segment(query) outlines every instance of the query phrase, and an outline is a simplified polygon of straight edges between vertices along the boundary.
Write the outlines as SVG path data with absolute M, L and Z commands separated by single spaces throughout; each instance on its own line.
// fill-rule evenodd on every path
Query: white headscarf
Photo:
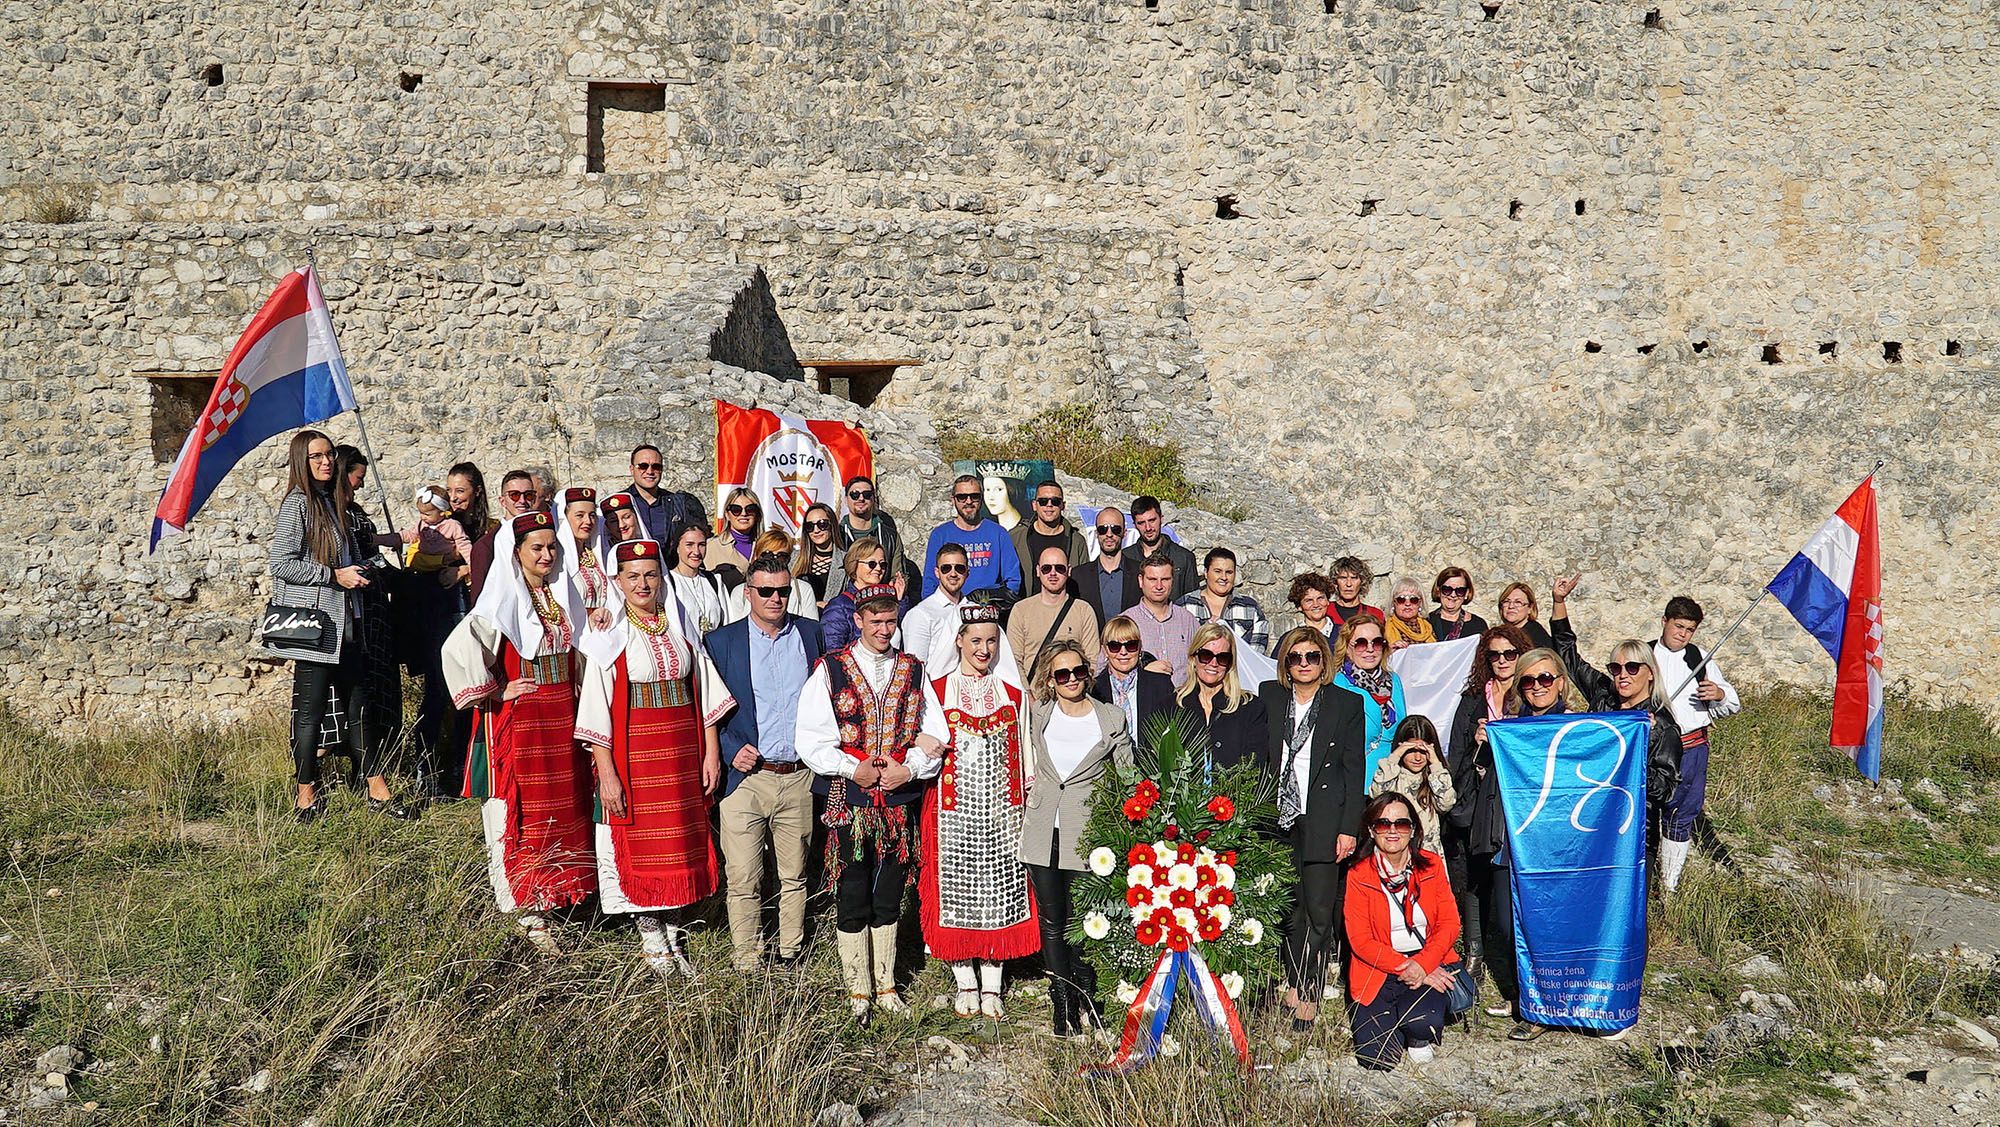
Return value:
M 597 630 L 585 621 L 586 629 L 579 637 L 578 648 L 593 660 L 607 666 L 615 663 L 627 644 L 629 624 L 622 590 L 616 588 L 616 544 L 609 549 L 607 576 L 613 579 L 613 589 L 619 595 L 610 625 L 605 630 Z M 691 631 L 686 622 L 686 612 L 676 595 L 674 586 L 663 570 L 660 592 L 660 611 L 671 633 L 694 650 L 700 650 L 700 635 Z
M 605 522 L 600 511 L 592 533 L 592 551 L 605 578 L 607 589 L 603 606 L 615 619 L 622 614 L 623 594 L 611 580 L 615 573 L 614 545 L 605 536 Z M 570 549 L 575 544 L 575 537 L 566 519 L 566 505 L 559 500 L 553 506 L 552 516 L 565 547 L 562 559 L 565 576 L 576 589 L 580 599 L 583 591 L 580 553 Z M 557 490 L 558 499 L 564 492 Z
M 535 608 L 514 550 L 515 544 L 510 519 L 496 531 L 494 561 L 471 614 L 488 620 L 525 660 L 541 656 L 547 630 Z M 568 619 L 576 637 L 588 626 L 580 594 L 559 561 L 569 553 L 563 551 L 561 533 L 557 531 L 558 566 L 550 577 L 549 590 Z

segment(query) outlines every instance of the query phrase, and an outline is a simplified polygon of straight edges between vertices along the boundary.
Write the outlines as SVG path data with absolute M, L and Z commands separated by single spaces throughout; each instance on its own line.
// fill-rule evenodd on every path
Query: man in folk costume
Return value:
M 619 543 L 613 550 L 615 582 L 622 597 L 620 615 L 607 629 L 587 631 L 579 647 L 586 656 L 574 734 L 594 756 L 599 798 L 595 850 L 602 911 L 635 915 L 644 961 L 658 973 L 694 976 L 684 948 L 685 929 L 667 915 L 710 896 L 717 888 L 717 862 L 709 824 L 709 800 L 722 776 L 713 722 L 732 704 L 700 647 L 685 636 L 679 609 L 665 586 L 659 543 L 647 538 Z
M 591 835 L 591 788 L 588 758 L 576 744 L 575 639 L 584 615 L 581 598 L 563 574 L 557 524 L 547 510 L 522 512 L 508 524 L 510 551 L 496 560 L 474 608 L 446 640 L 440 657 L 455 707 L 477 709 L 464 796 L 480 798 L 489 859 L 488 874 L 501 912 L 527 911 L 520 921 L 538 948 L 553 949 L 541 911 L 577 904 L 597 891 L 596 867 Z
M 928 682 L 929 693 L 942 709 L 948 735 L 937 785 L 926 792 L 922 804 L 920 899 L 924 934 L 931 953 L 951 965 L 956 985 L 955 1013 L 1001 1018 L 1002 961 L 1034 954 L 1041 946 L 1025 868 L 1019 859 L 1026 784 L 1023 763 L 1024 692 L 1010 671 L 998 669 L 1002 646 L 998 607 L 973 604 L 963 607 L 957 642 L 958 668 Z
M 899 601 L 893 586 L 872 585 L 855 590 L 857 641 L 828 653 L 809 677 L 801 693 L 794 742 L 803 761 L 815 772 L 814 792 L 825 798 L 828 879 L 835 890 L 838 946 L 855 1018 L 865 1020 L 871 1002 L 884 1011 L 906 1011 L 895 985 L 896 940 L 902 900 L 917 850 L 910 808 L 921 798 L 924 782 L 938 774 L 947 733 L 938 700 L 926 689 L 921 663 L 891 647 L 899 619 Z

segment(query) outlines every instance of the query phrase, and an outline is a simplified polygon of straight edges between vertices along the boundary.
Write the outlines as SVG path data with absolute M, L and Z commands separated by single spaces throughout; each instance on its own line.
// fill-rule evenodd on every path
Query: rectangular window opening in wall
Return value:
M 210 63 L 203 68 L 202 79 L 208 87 L 221 87 L 224 83 L 224 71 L 221 63 Z
M 1337 0 L 1324 0 L 1324 14 L 1336 14 Z
M 1962 355 L 1962 349 L 1961 342 L 1954 340 L 1946 340 L 1944 347 L 1944 355 L 1948 357 L 1958 357 Z
M 1583 216 L 1586 212 L 1586 201 L 1582 199 L 1577 199 L 1574 203 L 1574 213 L 1578 216 Z
M 1158 10 L 1159 0 L 1144 0 L 1144 8 L 1148 11 L 1154 11 Z
M 1761 351 L 1761 361 L 1766 364 L 1775 365 L 1782 362 L 1781 350 L 1779 344 L 1764 344 Z
M 1818 348 L 1818 354 L 1824 356 L 1837 358 L 1838 350 L 1838 342 L 1829 341 L 1819 343 Z
M 908 358 L 881 360 L 802 359 L 800 365 L 814 372 L 818 389 L 821 393 L 837 396 L 864 407 L 872 405 L 892 380 L 898 368 L 920 364 L 920 360 Z
M 1884 341 L 1883 346 L 1883 357 L 1886 362 L 1893 363 L 1899 363 L 1903 360 L 1901 342 L 1891 341 Z
M 206 407 L 218 376 L 217 372 L 180 372 L 145 371 L 134 373 L 148 382 L 151 444 L 155 460 L 161 463 L 171 462 L 179 454 L 181 446 Z
M 665 130 L 665 86 L 660 84 L 588 83 L 587 92 L 586 171 L 602 173 L 634 173 L 654 171 L 664 166 Z
M 1481 4 L 1484 21 L 1489 22 L 1496 20 L 1498 12 L 1501 6 L 1499 3 Z
M 1663 30 L 1665 25 L 1659 9 L 1652 9 L 1645 13 L 1643 24 L 1644 29 Z

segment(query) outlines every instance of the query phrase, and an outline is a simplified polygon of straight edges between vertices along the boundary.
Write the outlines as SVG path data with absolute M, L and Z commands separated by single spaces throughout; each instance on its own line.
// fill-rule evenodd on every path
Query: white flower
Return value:
M 1244 978 L 1236 972 L 1225 972 L 1219 976 L 1219 984 L 1231 1000 L 1239 998 L 1244 986 Z
M 1136 927 L 1152 914 L 1153 907 L 1150 903 L 1130 907 L 1129 911 L 1132 923 Z
M 1150 887 L 1154 880 L 1154 871 L 1152 867 L 1144 864 L 1131 866 L 1128 870 L 1127 879 L 1128 887 Z
M 1159 1054 L 1164 1057 L 1171 1057 L 1178 1056 L 1182 1050 L 1180 1042 L 1170 1034 L 1163 1034 L 1158 1047 Z
M 1232 865 L 1222 864 L 1216 867 L 1217 883 L 1221 888 L 1233 889 L 1236 881 L 1236 874 Z
M 1219 926 L 1226 930 L 1230 925 L 1233 914 L 1231 908 L 1226 905 L 1217 904 L 1209 906 L 1208 910 Z
M 1187 908 L 1176 908 L 1171 911 L 1176 925 L 1191 935 L 1195 933 L 1196 927 L 1196 918 L 1194 912 Z
M 1248 946 L 1257 946 L 1263 938 L 1264 928 L 1260 921 L 1254 918 L 1245 918 L 1240 927 L 1243 943 Z
M 1100 912 L 1092 911 L 1085 916 L 1083 923 L 1084 934 L 1091 940 L 1103 940 L 1108 936 L 1111 926 L 1109 919 Z
M 1216 865 L 1219 856 L 1206 846 L 1198 848 L 1195 864 L 1212 867 Z
M 1114 872 L 1117 859 L 1116 855 L 1110 848 L 1101 846 L 1091 852 L 1088 859 L 1090 870 L 1098 876 L 1108 876 Z
M 1275 885 L 1276 875 L 1271 873 L 1264 873 L 1255 878 L 1253 885 L 1254 891 L 1259 894 L 1268 894 Z
M 1129 1007 L 1138 997 L 1138 988 L 1127 981 L 1120 980 L 1116 987 L 1115 996 L 1120 1003 Z
M 1197 883 L 1197 877 L 1194 866 L 1182 863 L 1175 863 L 1169 870 L 1167 883 L 1172 887 L 1190 889 L 1196 888 Z

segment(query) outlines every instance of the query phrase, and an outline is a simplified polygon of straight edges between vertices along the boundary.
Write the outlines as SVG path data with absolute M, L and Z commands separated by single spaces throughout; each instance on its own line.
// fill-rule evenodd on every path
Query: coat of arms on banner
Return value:
M 840 509 L 845 481 L 856 474 L 873 475 L 872 452 L 860 429 L 837 421 L 809 420 L 717 401 L 716 511 L 720 512 L 730 490 L 747 486 L 762 501 L 765 525 L 798 537 L 806 510 L 815 503 L 826 503 Z

